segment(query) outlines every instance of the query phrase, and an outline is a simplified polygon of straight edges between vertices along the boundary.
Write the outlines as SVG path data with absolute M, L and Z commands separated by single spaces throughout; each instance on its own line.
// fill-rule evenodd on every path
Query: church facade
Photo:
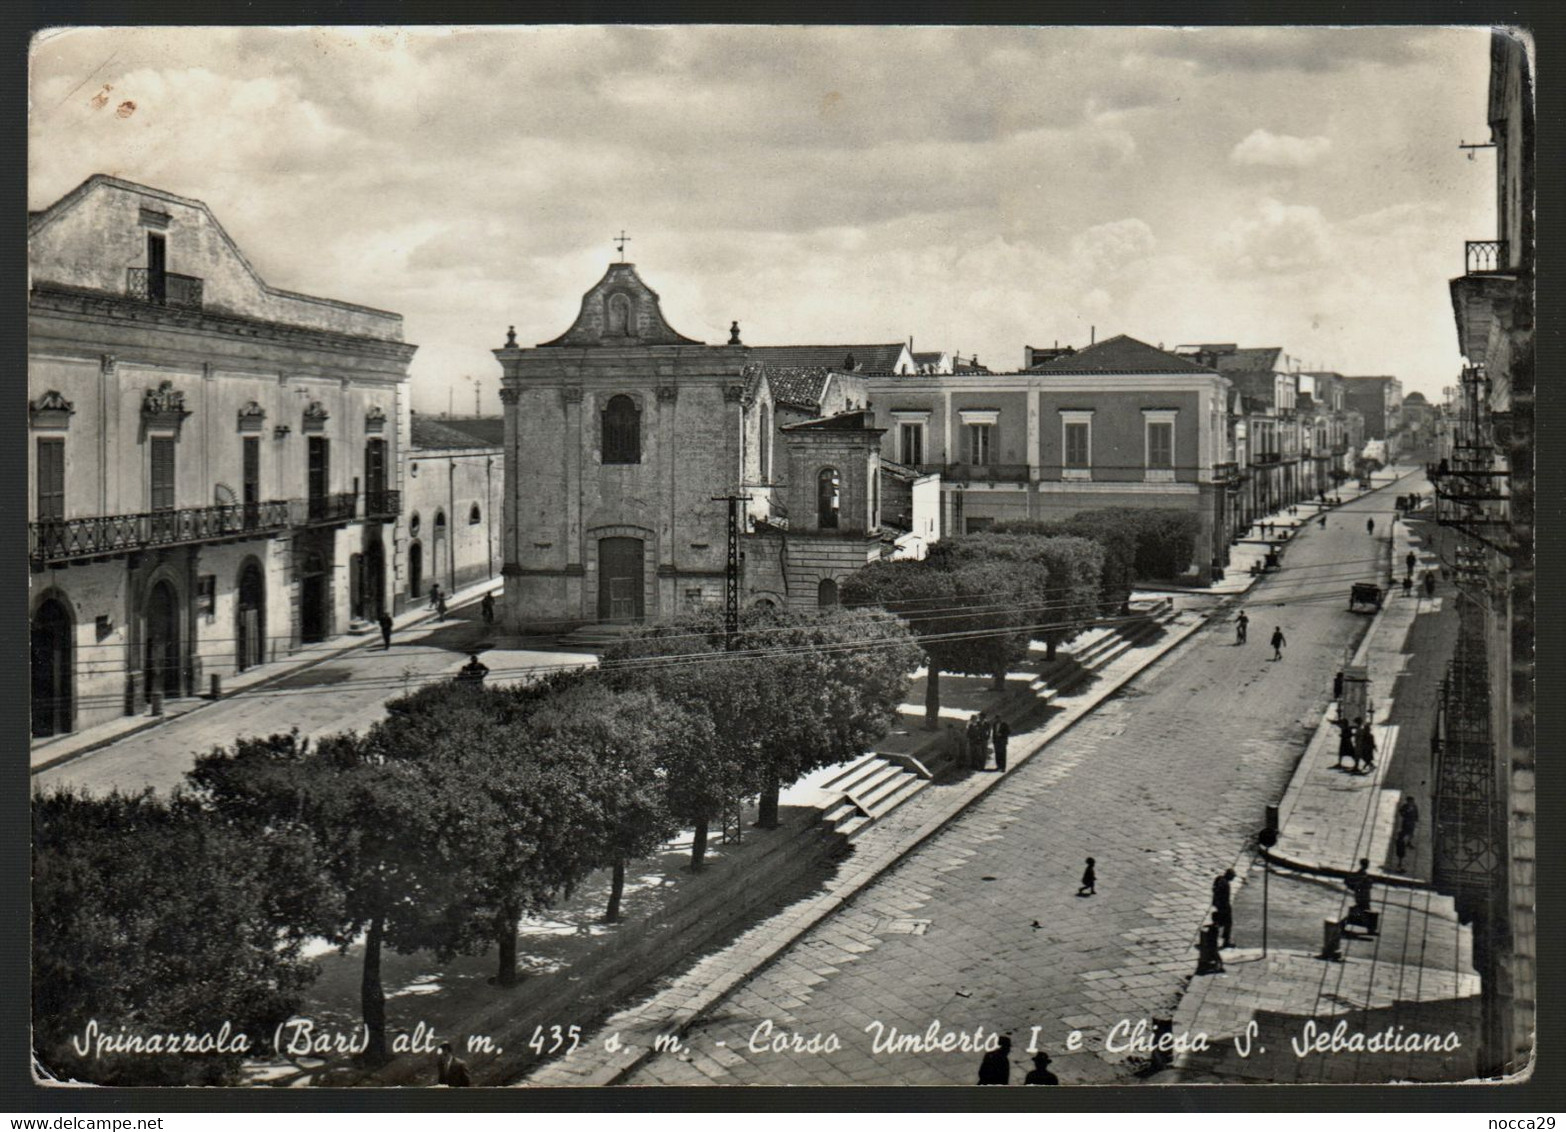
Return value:
M 880 436 L 842 382 L 802 382 L 796 373 L 781 374 L 789 400 L 775 403 L 766 356 L 741 344 L 737 326 L 726 345 L 706 345 L 679 334 L 665 320 L 657 294 L 641 280 L 632 263 L 612 263 L 603 278 L 584 296 L 578 318 L 563 335 L 534 347 L 517 346 L 514 331 L 495 355 L 501 366 L 506 454 L 502 548 L 505 591 L 503 614 L 508 627 L 528 632 L 562 632 L 591 622 L 628 623 L 665 619 L 702 605 L 723 605 L 727 578 L 730 498 L 734 496 L 740 554 L 740 603 L 810 608 L 833 603 L 840 579 L 886 552 L 878 518 Z

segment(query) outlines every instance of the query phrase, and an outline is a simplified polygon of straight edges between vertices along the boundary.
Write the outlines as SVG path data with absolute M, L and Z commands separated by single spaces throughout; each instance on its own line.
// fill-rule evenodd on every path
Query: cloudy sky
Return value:
M 914 340 L 916 348 L 958 350 L 997 370 L 1020 368 L 1023 344 L 1075 343 L 1123 332 L 1156 344 L 1217 341 L 1280 346 L 1311 368 L 1393 375 L 1434 397 L 1460 368 L 1446 280 L 1462 270 L 1462 241 L 1494 236 L 1492 151 L 1466 161 L 1458 141 L 1486 141 L 1487 32 L 1474 29 L 1148 29 L 696 28 L 501 29 L 110 29 L 48 33 L 33 45 L 28 206 L 42 208 L 97 171 L 205 200 L 270 284 L 403 312 L 413 361 L 415 408 L 471 410 L 478 377 L 486 411 L 498 411 L 498 368 L 489 354 L 513 322 L 524 344 L 560 334 L 614 254 L 611 236 L 625 228 L 632 258 L 682 334 L 722 343 L 734 318 L 751 345 Z

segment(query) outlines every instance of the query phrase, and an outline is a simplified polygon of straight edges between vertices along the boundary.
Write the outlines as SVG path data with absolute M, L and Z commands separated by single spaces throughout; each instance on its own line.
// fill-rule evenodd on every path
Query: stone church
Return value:
M 839 581 L 891 549 L 880 523 L 880 437 L 867 412 L 862 381 L 853 373 L 769 362 L 769 349 L 742 345 L 736 323 L 726 345 L 707 345 L 681 335 L 665 319 L 658 296 L 627 262 L 617 262 L 583 298 L 578 318 L 564 334 L 531 348 L 517 345 L 514 328 L 496 355 L 503 371 L 505 468 L 503 542 L 506 625 L 518 631 L 559 632 L 594 623 L 630 623 L 667 618 L 704 604 L 723 606 L 728 560 L 729 496 L 738 496 L 741 607 L 762 603 L 805 610 L 835 604 Z

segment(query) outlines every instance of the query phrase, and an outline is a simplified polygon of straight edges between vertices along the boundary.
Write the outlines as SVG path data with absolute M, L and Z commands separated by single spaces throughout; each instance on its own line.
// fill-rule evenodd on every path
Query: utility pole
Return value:
M 720 497 L 711 497 L 715 501 L 727 502 L 728 509 L 728 532 L 725 601 L 725 618 L 726 646 L 729 651 L 736 650 L 739 618 L 739 504 L 747 501 L 752 497 L 742 494 L 731 494 Z

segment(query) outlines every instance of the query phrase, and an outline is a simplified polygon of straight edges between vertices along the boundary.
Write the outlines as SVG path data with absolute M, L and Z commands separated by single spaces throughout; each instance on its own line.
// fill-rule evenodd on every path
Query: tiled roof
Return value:
M 414 414 L 411 423 L 411 441 L 413 447 L 428 449 L 497 448 L 503 447 L 504 423 L 503 418 L 483 418 L 464 420 L 437 420 Z
M 764 367 L 774 403 L 787 405 L 817 411 L 822 403 L 831 375 L 823 368 L 806 368 L 787 366 L 774 366 L 769 364 Z
M 1057 358 L 1037 366 L 1027 372 L 1052 374 L 1154 374 L 1209 373 L 1214 371 L 1125 335 L 1118 335 L 1082 349 L 1074 354 Z
M 854 410 L 830 416 L 783 426 L 783 431 L 850 431 L 873 430 L 874 426 L 870 421 L 870 414 L 863 410 Z
M 912 356 L 915 362 L 920 365 L 931 365 L 939 363 L 943 356 L 943 351 L 927 351 L 925 352 L 913 352 Z
M 1276 370 L 1279 356 L 1282 352 L 1282 347 L 1266 347 L 1262 348 L 1236 348 L 1231 352 L 1219 354 L 1216 359 L 1218 372 L 1226 374 L 1234 371 L 1247 372 L 1272 372 Z
M 772 346 L 750 347 L 751 359 L 771 367 L 815 368 L 847 370 L 849 357 L 853 359 L 853 372 L 893 373 L 905 347 L 903 342 L 889 344 L 865 345 Z

